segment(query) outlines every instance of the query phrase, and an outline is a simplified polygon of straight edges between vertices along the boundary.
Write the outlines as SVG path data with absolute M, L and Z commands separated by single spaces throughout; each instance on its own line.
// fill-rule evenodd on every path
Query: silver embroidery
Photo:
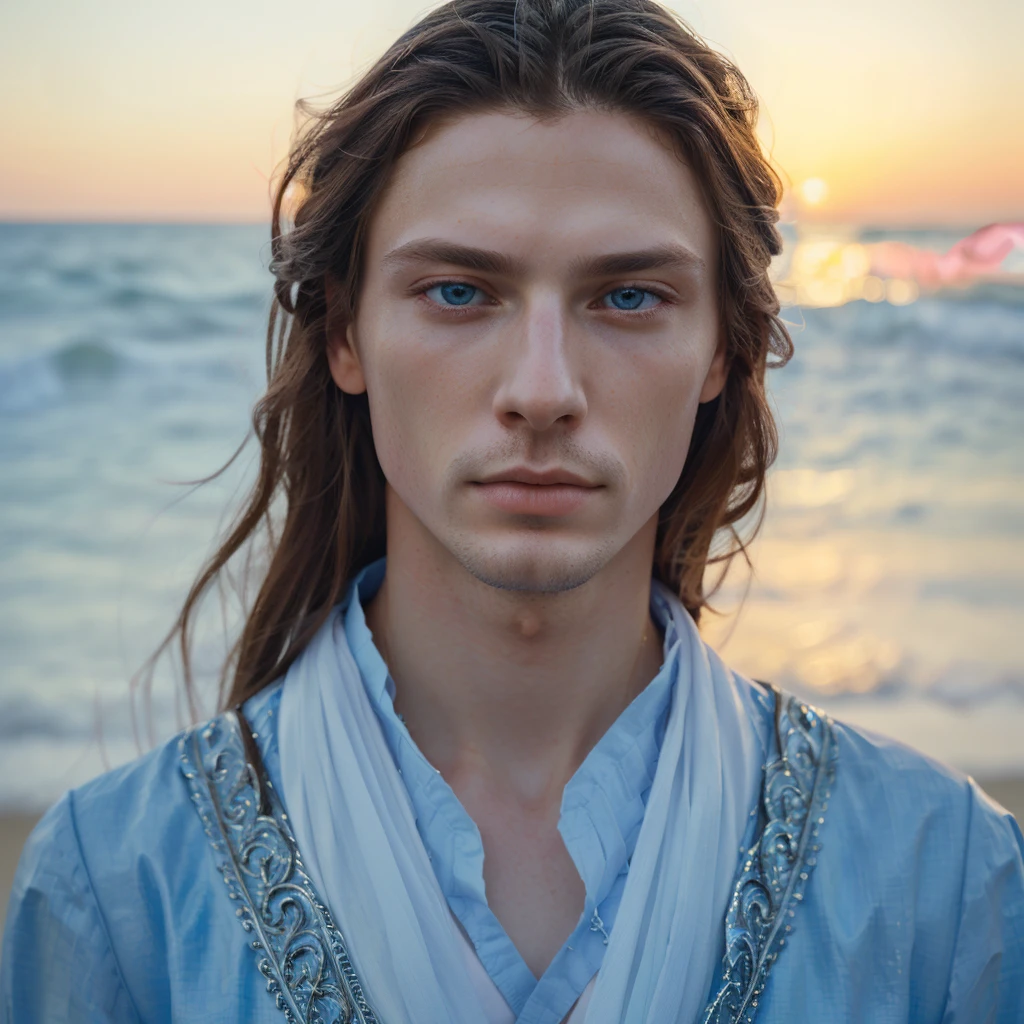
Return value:
M 254 935 L 251 945 L 268 988 L 290 1024 L 378 1024 L 351 963 L 345 943 L 303 869 L 297 846 L 274 788 L 247 759 L 239 721 L 229 712 L 185 734 L 180 742 L 181 769 L 214 851 L 223 859 L 219 867 L 243 928 Z M 739 873 L 726 917 L 726 949 L 722 987 L 704 1013 L 703 1024 L 751 1024 L 769 973 L 791 932 L 793 919 L 820 851 L 819 835 L 835 776 L 836 746 L 831 720 L 799 700 L 776 695 L 779 758 L 765 767 L 762 799 L 767 821 Z
M 342 938 L 303 869 L 299 852 L 273 787 L 247 759 L 242 726 L 234 714 L 227 713 L 186 733 L 180 742 L 181 767 L 210 843 L 221 861 L 219 867 L 243 928 L 253 936 L 249 946 L 256 952 L 259 971 L 267 978 L 267 987 L 290 1024 L 379 1024 L 367 1003 Z
M 779 759 L 765 767 L 762 799 L 767 822 L 742 867 L 726 917 L 726 948 L 722 988 L 704 1013 L 703 1024 L 749 1024 L 755 1017 L 769 972 L 792 931 L 795 909 L 804 900 L 804 891 L 820 850 L 819 830 L 823 822 L 835 776 L 836 745 L 833 727 L 828 717 L 795 698 L 776 694 Z

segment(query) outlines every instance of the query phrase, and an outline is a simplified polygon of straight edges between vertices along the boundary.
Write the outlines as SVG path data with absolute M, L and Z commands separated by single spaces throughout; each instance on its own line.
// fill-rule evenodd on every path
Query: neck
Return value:
M 424 755 L 449 781 L 472 776 L 506 791 L 508 797 L 533 807 L 560 802 L 563 787 L 596 742 L 660 669 L 663 640 L 649 613 L 654 523 L 588 582 L 570 591 L 552 594 L 500 590 L 476 579 L 439 546 L 392 528 L 389 518 L 388 565 L 383 585 L 367 609 L 367 620 L 396 684 L 396 706 Z

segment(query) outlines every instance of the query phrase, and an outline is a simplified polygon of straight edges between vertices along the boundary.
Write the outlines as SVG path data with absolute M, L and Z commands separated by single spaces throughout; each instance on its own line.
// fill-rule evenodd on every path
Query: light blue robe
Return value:
M 964 777 L 897 744 L 836 723 L 836 775 L 815 843 L 819 845 L 800 900 L 783 909 L 784 944 L 768 970 L 753 1018 L 759 1024 L 847 1021 L 964 1024 L 1024 1022 L 1024 841 L 1014 820 Z M 182 753 L 176 740 L 65 795 L 38 824 L 22 856 L 8 911 L 0 976 L 0 1004 L 5 1022 L 268 1022 L 286 1021 L 260 971 L 242 906 L 232 898 L 182 773 Z M 281 792 L 275 719 L 281 688 L 276 685 L 244 706 L 270 782 Z M 753 684 L 751 728 L 773 745 L 772 702 Z M 721 969 L 707 997 L 710 1002 L 722 983 Z M 722 934 L 708 938 L 725 951 L 724 921 Z
M 674 647 L 677 637 L 670 609 L 652 592 L 650 615 L 663 634 L 663 661 L 658 673 L 598 741 L 565 787 L 558 828 L 585 886 L 585 907 L 577 924 L 540 978 L 535 978 L 488 904 L 484 876 L 484 851 L 480 832 L 450 786 L 425 758 L 394 708 L 395 684 L 373 639 L 363 610 L 384 582 L 386 560 L 382 558 L 358 572 L 343 601 L 346 640 L 411 801 L 419 831 L 442 892 L 492 981 L 522 1024 L 560 1024 L 605 959 L 607 937 L 614 924 L 654 778 L 678 672 Z

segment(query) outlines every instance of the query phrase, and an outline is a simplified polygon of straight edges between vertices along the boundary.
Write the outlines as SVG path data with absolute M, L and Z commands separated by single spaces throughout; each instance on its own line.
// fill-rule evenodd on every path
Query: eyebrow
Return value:
M 444 263 L 483 273 L 490 273 L 505 276 L 514 276 L 523 272 L 525 267 L 522 261 L 501 252 L 467 246 L 439 239 L 427 238 L 411 241 L 388 252 L 381 261 L 383 267 L 425 262 Z
M 596 277 L 638 273 L 643 271 L 663 269 L 697 271 L 703 270 L 706 265 L 703 259 L 682 245 L 666 244 L 639 250 L 578 259 L 573 262 L 573 270 L 587 277 Z
M 443 263 L 475 271 L 510 277 L 524 274 L 526 267 L 522 260 L 498 251 L 467 246 L 440 239 L 427 238 L 413 240 L 388 252 L 381 260 L 383 268 L 425 262 Z M 669 269 L 700 272 L 707 265 L 703 259 L 682 245 L 666 244 L 639 250 L 591 257 L 578 257 L 571 265 L 572 272 L 587 277 L 597 277 L 637 273 L 648 270 Z

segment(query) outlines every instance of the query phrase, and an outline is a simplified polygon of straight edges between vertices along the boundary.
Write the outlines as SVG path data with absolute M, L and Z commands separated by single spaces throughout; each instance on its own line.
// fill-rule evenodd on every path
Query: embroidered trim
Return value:
M 277 794 L 253 757 L 246 757 L 247 725 L 231 712 L 187 732 L 179 742 L 180 765 L 227 887 L 229 898 L 239 903 L 235 912 L 246 932 L 254 935 L 250 945 L 257 955 L 257 967 L 267 979 L 267 988 L 290 1024 L 379 1024 L 365 998 L 344 941 L 303 868 L 299 851 Z
M 218 866 L 243 928 L 255 936 L 250 943 L 268 988 L 289 1024 L 380 1024 L 367 1002 L 342 937 L 303 868 L 300 853 L 277 794 L 254 755 L 247 756 L 245 726 L 229 712 L 184 734 L 179 745 L 180 767 L 214 852 L 222 859 Z M 792 921 L 820 852 L 819 828 L 823 825 L 835 777 L 836 745 L 831 719 L 797 699 L 776 693 L 776 729 L 780 757 L 765 767 L 762 801 L 767 821 L 741 869 L 726 916 L 726 943 L 722 987 L 703 1015 L 703 1024 L 749 1024 L 754 1021 L 767 977 L 793 928 Z
M 835 774 L 837 750 L 832 720 L 803 702 L 776 692 L 776 730 L 780 758 L 765 767 L 762 800 L 767 822 L 755 845 L 748 852 L 726 915 L 726 948 L 722 988 L 704 1013 L 703 1024 L 748 1024 L 754 1020 L 767 977 L 792 931 L 796 907 L 803 901 L 806 885 L 820 850 L 819 831 L 824 822 Z

